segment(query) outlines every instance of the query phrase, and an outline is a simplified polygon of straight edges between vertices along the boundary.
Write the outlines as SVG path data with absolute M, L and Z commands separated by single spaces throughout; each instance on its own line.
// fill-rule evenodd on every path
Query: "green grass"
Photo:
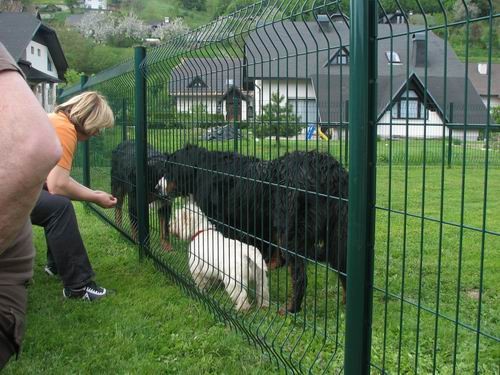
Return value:
M 42 232 L 38 227 L 35 231 L 35 245 L 37 249 L 34 282 L 29 289 L 29 302 L 26 333 L 22 354 L 18 361 L 11 361 L 4 371 L 5 374 L 136 373 L 149 374 L 158 373 L 181 374 L 265 374 L 274 372 L 272 364 L 262 355 L 260 350 L 248 344 L 241 336 L 213 319 L 202 304 L 188 297 L 164 275 L 156 271 L 150 261 L 138 262 L 137 247 L 125 240 L 113 229 L 85 211 L 81 204 L 75 204 L 80 226 L 96 275 L 97 281 L 114 292 L 110 297 L 95 303 L 63 300 L 61 282 L 44 275 L 43 268 L 45 261 L 45 243 Z
M 377 161 L 379 165 L 403 165 L 422 166 L 425 158 L 426 165 L 439 166 L 443 164 L 448 165 L 449 140 L 435 139 L 425 141 L 418 139 L 398 140 L 381 140 L 377 142 Z M 239 141 L 238 150 L 241 154 L 254 156 L 263 159 L 272 159 L 294 150 L 318 150 L 331 153 L 335 157 L 344 161 L 346 154 L 345 134 L 343 140 L 321 141 L 312 140 L 308 141 L 289 139 L 278 142 L 273 138 L 260 139 L 257 142 L 248 129 L 242 129 L 243 138 Z M 201 138 L 206 130 L 189 128 L 190 124 L 186 124 L 186 129 L 148 129 L 148 142 L 159 150 L 166 152 L 172 152 L 189 143 L 196 144 L 211 150 L 228 151 L 234 151 L 234 141 L 206 141 Z M 466 141 L 464 150 L 464 143 L 451 145 L 451 166 L 460 167 L 465 163 L 466 167 L 474 167 L 484 168 L 486 154 L 485 143 L 481 141 Z M 94 165 L 110 165 L 110 154 L 107 150 L 114 148 L 120 142 L 122 131 L 121 126 L 117 126 L 112 130 L 108 130 L 109 137 L 94 141 L 96 145 L 93 157 L 95 161 Z M 488 152 L 488 162 L 490 167 L 500 167 L 500 150 L 497 143 L 490 142 L 490 148 Z M 128 139 L 134 139 L 134 127 L 129 127 L 127 131 Z
M 489 336 L 498 337 L 498 317 L 500 313 L 500 284 L 497 273 L 500 268 L 500 215 L 500 170 L 498 164 L 491 164 L 488 173 L 488 197 L 484 206 L 485 171 L 483 151 L 472 142 L 467 150 L 465 170 L 462 166 L 462 146 L 454 147 L 452 168 L 448 169 L 441 159 L 441 140 L 427 142 L 427 165 L 423 168 L 423 141 L 411 140 L 408 149 L 409 168 L 405 168 L 405 141 L 393 141 L 393 163 L 391 169 L 387 158 L 379 159 L 377 178 L 377 205 L 373 344 L 372 349 L 372 363 L 393 372 L 399 365 L 402 372 L 414 372 L 416 365 L 421 373 L 433 372 L 434 363 L 440 373 L 447 374 L 453 371 L 453 357 L 456 352 L 456 372 L 469 373 L 474 370 L 478 324 L 478 289 L 482 287 L 479 358 L 480 370 L 487 375 L 497 373 L 500 344 Z M 339 302 L 340 293 L 335 273 L 323 267 L 310 264 L 308 271 L 309 285 L 305 300 L 305 313 L 283 320 L 274 314 L 277 308 L 285 303 L 290 286 L 285 268 L 271 272 L 270 288 L 274 304 L 270 313 L 261 314 L 257 312 L 242 320 L 251 330 L 267 332 L 266 338 L 275 348 L 284 350 L 295 363 L 301 362 L 304 370 L 313 365 L 320 369 L 326 362 L 313 362 L 320 351 L 323 360 L 333 358 L 334 368 L 342 364 L 345 309 Z M 232 150 L 233 142 L 208 142 L 198 140 L 196 132 L 177 130 L 149 130 L 150 142 L 160 149 L 173 151 L 186 142 L 197 143 L 210 149 Z M 157 250 L 158 219 L 153 211 L 150 218 L 153 236 L 153 254 L 189 282 L 185 244 L 177 243 L 175 252 L 167 255 Z M 266 140 L 255 144 L 245 138 L 241 143 L 240 153 L 273 159 L 286 151 L 287 143 Z M 340 147 L 339 142 L 319 142 L 292 141 L 288 143 L 288 150 L 321 148 L 339 157 Z M 109 189 L 109 168 L 96 166 L 91 172 L 94 188 Z M 216 288 L 210 295 L 227 309 L 227 298 Z M 385 141 L 380 141 L 379 148 L 387 156 Z M 480 260 L 484 254 L 482 277 Z M 485 228 L 483 245 L 483 219 Z
M 414 141 L 408 149 L 412 160 L 407 169 L 403 163 L 394 161 L 391 168 L 386 160 L 379 163 L 377 171 L 377 197 L 372 350 L 372 364 L 393 373 L 399 368 L 402 373 L 416 372 L 431 373 L 435 367 L 440 374 L 453 373 L 454 354 L 456 357 L 456 373 L 473 373 L 477 351 L 481 374 L 497 374 L 500 349 L 498 327 L 500 312 L 500 282 L 497 274 L 500 267 L 500 198 L 500 167 L 491 164 L 488 173 L 488 196 L 484 206 L 485 170 L 481 160 L 468 160 L 465 169 L 457 162 L 449 169 L 436 161 L 422 167 L 422 141 Z M 338 369 L 342 365 L 345 324 L 345 307 L 339 302 L 340 292 L 336 274 L 322 265 L 310 264 L 308 268 L 309 285 L 304 302 L 304 311 L 294 316 L 280 317 L 275 313 L 285 302 L 290 289 L 286 267 L 270 273 L 271 309 L 263 311 L 253 310 L 248 315 L 234 314 L 227 297 L 218 284 L 207 293 L 210 302 L 221 308 L 220 314 L 239 322 L 243 328 L 268 344 L 288 361 L 301 365 L 304 371 L 313 366 L 313 370 L 322 369 L 332 360 L 330 369 Z M 134 250 L 110 228 L 97 224 L 84 228 L 92 257 L 94 249 L 113 249 L 113 256 L 98 258 L 94 261 L 100 281 L 118 290 L 134 291 L 134 303 L 149 312 L 171 304 L 170 295 L 182 307 L 180 313 L 197 307 L 193 315 L 199 315 L 208 324 L 221 329 L 200 305 L 188 299 L 160 275 L 156 275 L 149 264 L 137 264 Z M 93 189 L 110 190 L 109 160 L 110 151 L 119 141 L 121 131 L 118 127 L 91 144 L 91 179 Z M 192 282 L 187 266 L 186 242 L 174 242 L 175 252 L 165 253 L 160 250 L 158 239 L 158 219 L 155 211 L 151 210 L 151 252 L 159 264 L 169 267 L 189 286 Z M 173 151 L 187 141 L 199 141 L 193 132 L 181 130 L 149 130 L 150 140 L 159 149 Z M 240 152 L 270 159 L 285 152 L 286 142 L 262 141 L 255 145 L 249 140 L 243 140 Z M 129 259 L 137 273 L 131 272 L 133 280 L 150 275 L 156 289 L 139 288 L 139 280 L 132 286 L 111 283 L 112 279 L 119 280 L 129 273 L 119 269 L 121 256 Z M 151 335 L 155 343 L 164 341 L 149 325 L 141 326 L 135 332 L 145 344 L 147 335 Z M 232 142 L 204 142 L 200 145 L 213 149 L 232 150 Z M 44 320 L 56 313 L 38 309 L 35 304 L 35 318 L 43 322 L 36 326 L 52 325 Z M 60 287 L 42 278 L 42 289 L 53 288 L 54 298 L 43 302 L 49 304 L 60 296 Z M 291 141 L 288 148 L 314 149 L 316 142 Z M 181 324 L 189 332 L 197 331 L 200 323 L 190 318 Z M 152 314 L 148 319 L 154 328 L 165 323 L 161 314 Z M 146 361 L 125 372 L 151 372 Z M 256 372 L 273 371 L 260 356 Z M 109 337 L 126 328 L 115 323 L 107 328 Z M 341 148 L 338 142 L 330 142 L 330 152 L 338 157 Z M 481 286 L 482 292 L 480 327 L 477 319 L 479 306 L 478 291 Z M 182 346 L 191 336 L 187 333 L 180 336 L 177 345 Z M 188 364 L 179 361 L 179 371 L 185 374 Z M 73 172 L 76 178 L 82 178 L 78 162 Z M 118 314 L 128 317 L 131 312 L 124 307 Z M 244 352 L 253 356 L 257 351 L 245 346 Z M 43 256 L 37 260 L 38 275 L 43 264 Z M 328 151 L 325 141 L 318 144 L 322 151 Z M 59 300 L 56 311 L 68 305 Z M 101 316 L 117 316 L 108 309 Z M 43 332 L 44 341 L 51 337 L 51 332 Z M 126 318 L 128 327 L 133 327 L 132 318 Z M 238 336 L 228 331 L 227 336 L 238 340 Z M 239 350 L 230 354 L 230 358 L 241 355 Z M 102 212 L 112 219 L 112 210 Z M 220 339 L 212 337 L 211 348 Z M 86 216 L 83 224 L 95 220 Z M 129 223 L 125 220 L 124 230 L 129 231 Z M 221 346 L 226 349 L 225 336 Z M 404 147 L 398 150 L 404 157 Z M 223 373 L 233 373 L 230 367 Z M 475 345 L 479 336 L 479 350 Z
M 217 4 L 217 0 L 206 0 L 207 11 L 193 11 L 182 8 L 177 0 L 143 0 L 137 2 L 136 12 L 140 18 L 146 21 L 157 21 L 162 20 L 164 16 L 172 17 L 182 17 L 186 24 L 191 27 L 197 27 L 210 22 L 213 16 L 215 8 Z

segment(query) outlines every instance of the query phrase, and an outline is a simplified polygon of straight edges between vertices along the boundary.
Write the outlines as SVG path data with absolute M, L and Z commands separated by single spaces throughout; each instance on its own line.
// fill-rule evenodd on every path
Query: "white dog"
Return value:
M 235 309 L 245 311 L 250 308 L 247 291 L 250 281 L 255 281 L 256 287 L 256 301 L 258 306 L 269 307 L 269 295 L 267 275 L 267 267 L 258 249 L 245 243 L 224 237 L 220 232 L 216 231 L 215 227 L 192 200 L 188 200 L 185 206 L 177 209 L 172 217 L 170 225 L 171 234 L 175 235 L 184 240 L 190 240 L 189 249 L 189 268 L 195 283 L 200 289 L 204 289 L 211 280 L 217 279 L 222 281 L 228 294 L 235 304 Z

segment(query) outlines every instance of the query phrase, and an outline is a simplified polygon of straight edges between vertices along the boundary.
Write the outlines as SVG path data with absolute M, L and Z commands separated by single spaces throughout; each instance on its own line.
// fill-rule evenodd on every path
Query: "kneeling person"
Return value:
M 57 133 L 63 150 L 63 154 L 57 165 L 50 171 L 46 183 L 31 214 L 32 224 L 44 227 L 47 246 L 47 264 L 45 271 L 50 275 L 58 275 L 64 284 L 63 295 L 67 298 L 79 298 L 89 300 L 96 300 L 106 295 L 106 289 L 97 285 L 93 280 L 94 274 L 84 245 L 79 230 L 72 200 L 92 202 L 103 208 L 113 208 L 116 203 L 116 198 L 106 192 L 93 190 L 82 185 L 70 177 L 73 158 L 76 151 L 78 141 L 84 141 L 99 135 L 102 129 L 113 127 L 114 119 L 112 111 L 104 97 L 95 92 L 85 92 L 68 100 L 55 108 L 55 113 L 49 114 L 49 119 Z

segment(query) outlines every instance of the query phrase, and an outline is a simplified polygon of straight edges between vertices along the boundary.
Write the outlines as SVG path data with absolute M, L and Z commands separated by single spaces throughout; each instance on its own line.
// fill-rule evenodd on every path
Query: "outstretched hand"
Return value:
M 108 193 L 103 191 L 96 190 L 95 192 L 94 190 L 95 196 L 95 201 L 94 203 L 98 204 L 100 207 L 105 208 L 111 208 L 115 206 L 117 202 L 117 200 L 115 197 Z

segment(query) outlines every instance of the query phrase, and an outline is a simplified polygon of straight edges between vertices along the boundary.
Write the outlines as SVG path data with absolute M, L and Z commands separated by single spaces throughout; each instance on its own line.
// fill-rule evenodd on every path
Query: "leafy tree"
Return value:
M 54 26 L 59 39 L 63 47 L 69 66 L 76 71 L 88 74 L 97 73 L 111 66 L 113 66 L 121 62 L 125 59 L 132 56 L 134 50 L 130 49 L 115 48 L 107 46 L 103 44 L 96 44 L 90 39 L 84 37 L 76 31 L 62 26 Z
M 115 34 L 116 22 L 115 17 L 110 13 L 95 13 L 91 12 L 93 13 L 88 13 L 83 16 L 80 22 L 76 25 L 76 29 L 86 38 L 91 38 L 100 43 L 104 42 L 111 38 Z
M 77 26 L 77 30 L 85 37 L 94 39 L 98 43 L 106 43 L 118 47 L 129 47 L 138 42 L 142 41 L 149 33 L 149 29 L 142 20 L 139 20 L 137 16 L 133 13 L 123 16 L 115 16 L 110 13 L 88 13 L 83 17 Z
M 271 102 L 263 107 L 263 114 L 257 118 L 258 122 L 263 122 L 256 130 L 254 135 L 262 137 L 271 136 L 275 136 L 277 143 L 282 135 L 287 137 L 296 136 L 303 127 L 297 124 L 300 120 L 300 116 L 295 115 L 292 105 L 288 103 L 284 104 L 285 98 L 277 93 L 272 93 Z
M 64 0 L 65 5 L 69 8 L 71 13 L 75 12 L 74 11 L 74 8 L 78 5 L 79 1 L 77 0 Z
M 119 47 L 130 47 L 134 44 L 141 41 L 149 35 L 149 29 L 146 24 L 135 15 L 131 13 L 125 16 L 116 19 L 116 26 L 113 34 L 109 40 L 111 45 Z
M 215 8 L 214 15 L 216 17 L 226 14 L 226 10 L 229 5 L 230 3 L 231 5 L 231 0 L 218 0 L 218 1 Z
M 190 10 L 205 11 L 206 9 L 206 0 L 181 0 L 181 3 L 184 8 Z
M 74 69 L 68 69 L 65 74 L 65 79 L 66 83 L 61 86 L 62 88 L 66 87 L 70 87 L 76 84 L 80 81 L 80 76 L 83 74 Z
M 454 5 L 452 10 L 454 19 L 457 20 L 463 20 L 467 18 L 467 14 L 471 18 L 475 18 L 480 15 L 481 10 L 479 8 L 476 2 L 472 0 L 465 0 L 464 2 L 461 0 L 457 0 Z M 465 2 L 465 7 L 464 5 Z
M 25 1 L 19 0 L 3 0 L 1 1 L 0 2 L 0 11 L 13 12 L 18 12 L 22 11 L 23 7 L 25 7 L 31 5 L 31 0 L 23 0 Z
M 153 37 L 158 38 L 162 40 L 168 40 L 176 37 L 183 34 L 188 33 L 189 29 L 181 18 L 176 18 L 168 23 L 164 23 L 160 26 L 155 29 L 152 34 Z
M 492 119 L 496 124 L 500 124 L 500 105 L 496 106 L 491 109 L 491 115 Z

